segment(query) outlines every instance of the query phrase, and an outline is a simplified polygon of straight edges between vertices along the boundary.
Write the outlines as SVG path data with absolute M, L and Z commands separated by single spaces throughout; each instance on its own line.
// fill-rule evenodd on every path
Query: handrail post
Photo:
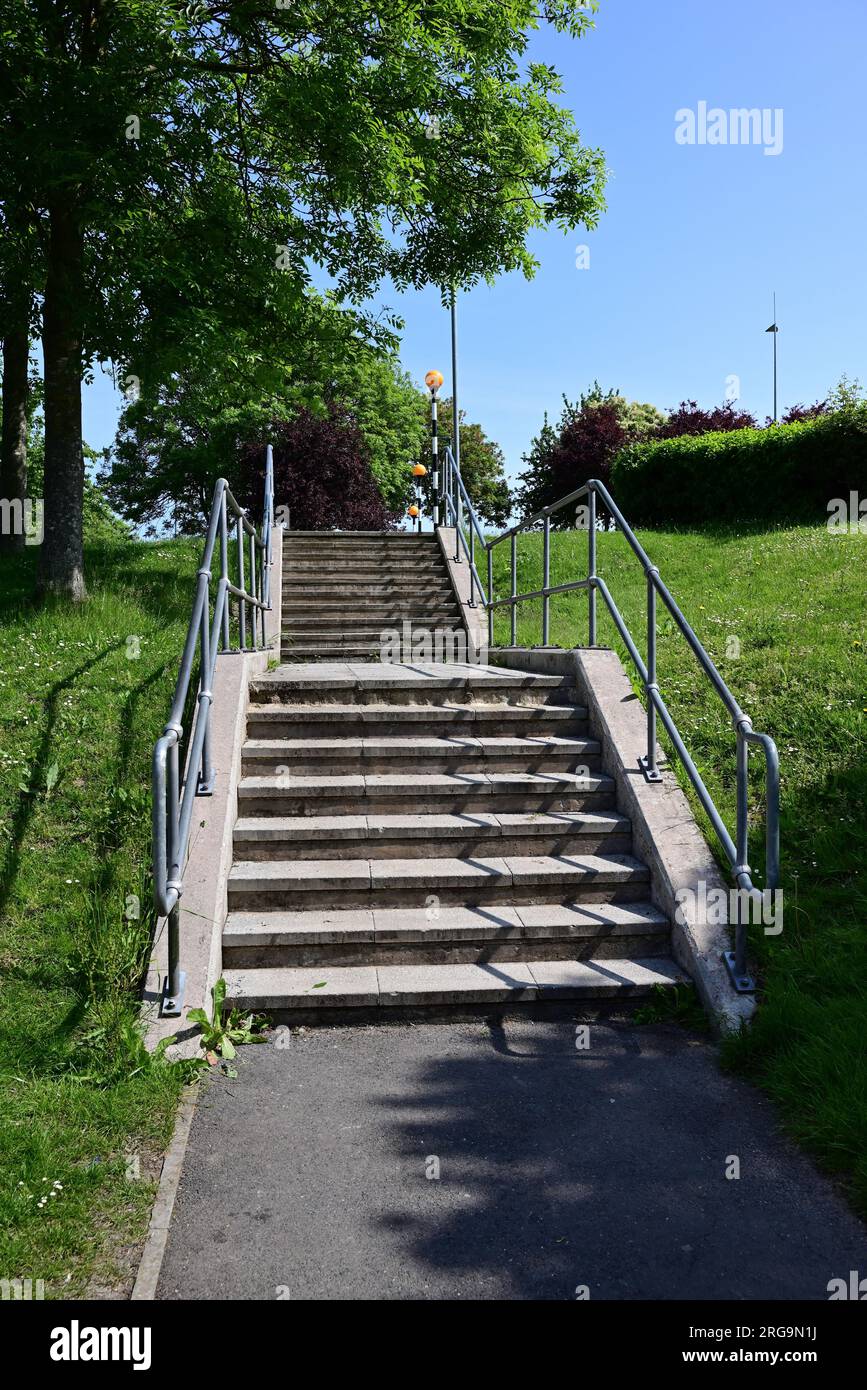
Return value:
M 475 600 L 475 530 L 471 523 L 470 528 L 469 556 L 470 582 L 470 595 L 469 606 L 473 608 L 477 606 Z
M 228 547 L 226 494 L 224 489 L 221 496 L 220 511 L 220 579 L 228 579 Z M 221 640 L 221 650 L 226 651 L 230 646 L 230 621 L 229 606 L 226 602 L 223 614 Z
M 455 500 L 455 563 L 461 563 L 461 551 L 460 538 L 462 522 L 462 499 L 460 485 L 460 476 L 457 462 L 453 460 L 453 481 Z M 472 605 L 472 586 L 471 588 L 471 607 Z
M 542 646 L 547 647 L 549 643 L 550 611 L 550 597 L 547 591 L 550 585 L 550 514 L 546 508 L 544 520 L 543 555 L 543 589 L 542 628 Z
M 243 517 L 239 514 L 237 520 L 236 529 L 239 575 L 239 590 L 245 593 L 244 542 Z M 246 606 L 244 598 L 239 598 L 239 647 L 242 653 L 246 650 Z
M 274 522 L 273 507 L 273 447 L 269 443 L 266 447 L 266 462 L 265 495 L 263 526 L 264 533 L 263 538 L 265 545 L 263 561 L 263 586 L 262 591 L 263 601 L 267 609 L 271 608 L 270 593 L 270 579 L 272 531 Z M 263 645 L 265 645 L 265 620 L 263 612 Z
M 595 490 L 591 487 L 588 498 L 589 510 L 588 548 L 588 643 L 589 647 L 595 647 L 597 639 L 596 570 L 596 499 Z
M 489 543 L 486 547 L 487 557 L 487 581 L 488 615 L 488 644 L 490 650 L 494 644 L 494 612 L 493 573 L 493 552 L 492 547 Z
M 736 763 L 737 775 L 736 793 L 737 809 L 736 850 L 737 862 L 733 867 L 736 890 L 735 895 L 734 952 L 725 952 L 723 957 L 735 988 L 738 992 L 753 992 L 756 984 L 747 970 L 747 925 L 745 907 L 749 900 L 749 894 L 741 889 L 740 875 L 750 876 L 748 809 L 749 744 L 745 734 L 745 726 L 751 727 L 747 719 L 737 725 Z
M 196 717 L 205 719 L 200 776 L 197 789 L 197 796 L 212 795 L 215 777 L 211 754 L 210 710 L 213 695 L 209 687 L 210 663 L 210 625 L 209 584 L 206 588 L 201 620 L 199 700 Z M 209 574 L 204 577 L 209 581 Z
M 180 942 L 179 903 L 176 903 L 169 914 L 167 921 L 167 974 L 164 983 L 160 1012 L 163 1017 L 179 1017 L 182 1011 L 186 980 L 186 974 L 180 967 Z
M 258 611 L 255 604 L 257 593 L 257 560 L 255 531 L 251 531 L 249 536 L 250 550 L 250 594 L 254 601 L 251 605 L 251 642 L 252 650 L 257 650 L 258 641 L 257 634 Z
M 511 535 L 510 543 L 511 547 L 510 560 L 511 586 L 510 625 L 510 640 L 513 647 L 517 645 L 517 605 L 515 601 L 517 593 L 517 535 L 514 530 Z
M 658 782 L 663 780 L 656 761 L 656 709 L 653 698 L 658 690 L 657 677 L 656 590 L 654 580 L 659 571 L 654 565 L 646 571 L 647 593 L 647 680 L 645 686 L 645 692 L 647 703 L 646 718 L 647 724 L 647 754 L 639 761 L 647 782 Z

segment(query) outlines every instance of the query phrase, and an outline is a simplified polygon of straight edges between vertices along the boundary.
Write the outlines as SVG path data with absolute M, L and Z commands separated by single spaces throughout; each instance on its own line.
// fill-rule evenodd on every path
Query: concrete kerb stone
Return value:
M 266 648 L 255 652 L 229 653 L 217 657 L 211 717 L 212 761 L 217 772 L 213 795 L 198 798 L 192 820 L 189 857 L 184 872 L 184 890 L 180 902 L 181 964 L 186 973 L 185 1013 L 179 1018 L 159 1017 L 162 982 L 167 972 L 167 920 L 159 918 L 143 994 L 143 1017 L 146 1045 L 151 1051 L 167 1036 L 178 1039 L 167 1052 L 171 1059 L 194 1056 L 198 1051 L 198 1028 L 189 1026 L 185 1016 L 190 1008 L 211 1008 L 211 990 L 222 972 L 222 934 L 227 912 L 227 884 L 233 856 L 232 835 L 237 813 L 237 791 L 241 769 L 241 750 L 245 739 L 250 680 L 266 671 L 271 658 L 279 660 L 281 585 L 282 529 L 272 527 L 271 608 L 265 619 Z
M 131 1296 L 131 1301 L 154 1301 L 164 1258 L 172 1215 L 179 1185 L 191 1127 L 199 1091 L 198 1086 L 192 1086 L 182 1099 L 177 1114 L 173 1136 L 164 1160 L 146 1239 Z
M 653 900 L 672 922 L 672 950 L 676 961 L 691 975 L 714 1030 L 719 1034 L 737 1031 L 750 1021 L 755 1011 L 755 998 L 734 992 L 721 954 L 732 947 L 728 928 L 708 923 L 692 906 L 679 907 L 676 895 L 684 889 L 692 892 L 686 903 L 706 903 L 697 886 L 704 882 L 707 892 L 728 887 L 672 771 L 663 767 L 662 782 L 649 785 L 638 766 L 638 759 L 646 750 L 646 715 L 617 654 L 611 649 L 498 648 L 489 652 L 492 664 L 540 673 L 573 675 L 582 702 L 588 707 L 591 731 L 602 740 L 602 769 L 615 780 L 618 809 L 632 820 L 635 852 L 650 868 Z

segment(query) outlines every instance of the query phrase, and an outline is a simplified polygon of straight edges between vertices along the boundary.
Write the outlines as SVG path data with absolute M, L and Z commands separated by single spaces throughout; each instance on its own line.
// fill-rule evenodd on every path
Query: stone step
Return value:
M 476 769 L 536 771 L 600 771 L 602 747 L 596 739 L 574 738 L 548 733 L 526 736 L 478 736 L 464 732 L 447 736 L 406 734 L 400 735 L 302 739 L 248 739 L 242 747 L 242 774 L 266 774 L 281 766 L 291 775 L 312 775 L 321 770 L 335 774 L 409 769 L 414 772 L 472 770 Z
M 525 708 L 536 708 L 544 704 L 560 704 L 578 702 L 575 687 L 563 676 L 534 676 L 481 665 L 452 665 L 447 676 L 442 674 L 442 668 L 414 662 L 412 673 L 377 662 L 351 661 L 344 657 L 324 666 L 320 663 L 288 664 L 250 682 L 251 703 L 320 704 L 349 701 L 355 705 L 386 704 L 433 706 L 454 703 L 508 703 Z
M 511 734 L 530 735 L 541 729 L 577 736 L 588 736 L 587 709 L 580 706 L 537 705 L 529 707 L 496 703 L 453 705 L 419 705 L 375 704 L 291 705 L 275 703 L 249 705 L 247 717 L 248 738 L 330 737 L 338 727 L 344 733 L 365 736 L 393 735 L 401 727 L 411 734 L 438 734 L 447 729 L 488 735 Z
M 259 815 L 298 816 L 329 814 L 417 814 L 423 797 L 431 812 L 452 814 L 480 811 L 498 814 L 505 812 L 530 812 L 609 811 L 615 807 L 615 786 L 612 777 L 597 772 L 584 777 L 560 770 L 548 773 L 476 771 L 461 773 L 428 773 L 424 775 L 394 773 L 300 776 L 296 775 L 242 776 L 238 788 L 239 813 L 245 816 Z
M 572 902 L 588 903 L 639 900 L 647 895 L 648 867 L 629 855 L 568 855 L 557 856 L 537 855 L 465 859 L 448 857 L 436 858 L 263 861 L 235 861 L 230 871 L 228 883 L 228 908 L 305 908 L 320 905 L 346 907 L 460 905 Z
M 284 626 L 280 636 L 283 645 L 295 646 L 321 643 L 328 646 L 355 645 L 369 643 L 396 650 L 404 642 L 421 642 L 426 634 L 436 641 L 447 642 L 452 634 L 467 636 L 457 609 L 451 618 L 434 624 L 425 623 L 424 619 L 418 620 L 406 628 L 401 620 L 384 620 L 381 624 L 351 627 L 339 623 L 310 625 L 292 623 Z
M 378 638 L 361 642 L 345 643 L 321 643 L 313 645 L 309 643 L 281 644 L 281 660 L 286 661 L 298 660 L 308 662 L 318 658 L 325 661 L 348 659 L 367 660 L 378 659 L 380 643 Z
M 307 544 L 320 545 L 354 545 L 365 544 L 400 545 L 409 548 L 419 547 L 424 545 L 439 548 L 439 541 L 433 532 L 422 532 L 402 530 L 386 531 L 339 531 L 294 530 L 286 529 L 283 534 L 284 549 L 290 546 Z
M 305 574 L 284 575 L 280 585 L 284 596 L 290 598 L 297 593 L 321 594 L 322 598 L 347 601 L 349 595 L 345 578 L 336 576 L 329 566 L 318 579 Z M 392 599 L 414 592 L 414 586 L 407 583 L 404 577 L 381 574 L 377 577 L 360 579 L 351 592 L 351 599 L 383 597 Z M 454 590 L 448 575 L 443 571 L 426 577 L 423 593 L 419 593 L 419 598 L 441 593 L 454 594 Z
M 285 912 L 231 912 L 227 918 L 222 941 L 224 967 L 258 968 L 279 966 L 483 963 L 493 960 L 514 961 L 559 959 L 667 957 L 670 923 L 650 902 L 642 901 L 628 904 L 602 904 L 590 910 L 578 904 L 486 907 L 444 907 L 435 915 L 428 909 L 370 909 Z
M 351 575 L 386 582 L 392 580 L 411 584 L 429 577 L 447 577 L 448 573 L 445 563 L 441 558 L 432 557 L 424 560 L 410 559 L 404 560 L 396 559 L 382 560 L 359 558 L 344 559 L 337 557 L 331 558 L 285 561 L 282 573 L 282 582 L 309 576 L 328 578 Z
M 439 619 L 454 621 L 454 617 L 460 617 L 460 610 L 456 603 L 433 602 L 427 608 L 421 603 L 413 602 L 413 606 L 384 603 L 365 603 L 363 609 L 347 609 L 346 603 L 335 603 L 329 608 L 316 603 L 283 603 L 283 627 L 290 628 L 308 627 L 323 630 L 334 627 L 348 631 L 358 627 L 382 626 L 399 627 L 403 622 L 425 627 Z
M 269 1012 L 277 1022 L 327 1021 L 335 1016 L 374 1020 L 398 1017 L 400 1009 L 440 1015 L 467 1010 L 471 1015 L 488 1009 L 500 1012 L 511 1006 L 634 1000 L 647 997 L 659 987 L 670 989 L 687 979 L 673 962 L 659 959 L 635 960 L 614 958 L 595 961 L 548 960 L 444 965 L 413 965 L 236 969 L 226 970 L 227 1006 Z
M 239 860 L 385 858 L 455 856 L 463 858 L 494 853 L 498 855 L 562 855 L 573 851 L 585 854 L 629 854 L 632 849 L 630 821 L 616 814 L 574 813 L 549 814 L 480 812 L 469 815 L 443 813 L 274 817 L 241 817 L 234 828 L 235 855 Z

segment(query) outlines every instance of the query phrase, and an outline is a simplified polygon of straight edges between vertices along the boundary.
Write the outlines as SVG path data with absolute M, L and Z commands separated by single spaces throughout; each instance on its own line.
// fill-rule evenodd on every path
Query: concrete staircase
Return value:
M 440 546 L 435 534 L 338 532 L 286 532 L 284 540 L 282 566 L 282 625 L 281 648 L 283 661 L 379 660 L 384 633 L 396 629 L 409 641 L 418 630 L 462 630 L 461 612 Z
M 393 666 L 361 660 L 376 623 L 412 619 L 462 621 L 435 538 L 362 537 L 356 546 L 344 537 L 305 536 L 284 573 L 284 655 L 294 659 L 252 683 L 222 953 L 229 1002 L 289 1021 L 375 1019 L 410 1016 L 641 997 L 684 978 L 669 957 L 669 922 L 650 900 L 650 871 L 633 853 L 631 825 L 616 809 L 613 780 L 602 771 L 601 748 L 567 678 L 457 664 Z M 315 648 L 315 664 L 294 664 Z

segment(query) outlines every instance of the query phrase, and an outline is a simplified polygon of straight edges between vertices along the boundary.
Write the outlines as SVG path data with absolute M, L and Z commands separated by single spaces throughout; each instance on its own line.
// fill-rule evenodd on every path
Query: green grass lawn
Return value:
M 91 597 L 81 608 L 30 606 L 35 551 L 0 565 L 0 1210 L 0 1278 L 44 1279 L 47 1296 L 69 1297 L 129 1277 L 125 1254 L 145 1229 L 159 1155 L 169 1135 L 182 1076 L 168 1067 L 150 1065 L 137 1040 L 135 999 L 152 923 L 148 872 L 150 750 L 165 721 L 190 608 L 200 541 L 91 548 L 86 561 Z M 867 1213 L 867 793 L 865 789 L 867 540 L 803 528 L 741 537 L 654 533 L 643 536 L 647 549 L 749 715 L 779 741 L 782 769 L 784 933 L 775 939 L 753 933 L 752 946 L 762 987 L 762 1008 L 750 1033 L 726 1048 L 726 1061 L 755 1078 L 775 1097 L 788 1127 L 830 1170 L 849 1179 L 855 1203 Z M 734 805 L 734 736 L 668 619 L 660 616 L 660 683 L 703 774 L 730 822 Z M 644 582 L 621 537 L 600 536 L 600 568 L 634 632 L 643 631 Z M 552 599 L 551 639 L 565 646 L 586 641 L 586 597 Z M 558 533 L 553 542 L 553 582 L 584 574 L 587 536 Z M 519 587 L 540 584 L 540 537 L 526 536 L 519 548 Z M 539 605 L 524 605 L 517 634 L 522 645 L 541 641 Z M 754 863 L 761 863 L 761 788 L 757 777 Z M 496 592 L 506 592 L 508 550 L 499 549 Z M 600 613 L 600 641 L 614 641 L 613 625 Z M 739 659 L 725 657 L 728 636 L 740 640 Z M 141 901 L 141 918 L 127 917 L 131 896 Z M 497 640 L 506 641 L 509 623 L 499 620 Z
M 832 1172 L 846 1178 L 860 1212 L 867 1214 L 867 663 L 867 537 L 830 535 L 824 527 L 803 527 L 746 534 L 645 532 L 639 538 L 755 728 L 776 738 L 781 760 L 781 837 L 784 931 L 776 938 L 751 928 L 751 949 L 761 987 L 761 1007 L 752 1030 L 725 1047 L 725 1063 L 754 1078 L 776 1099 L 787 1128 Z M 735 741 L 730 722 L 674 624 L 660 605 L 658 657 L 659 684 L 696 764 L 731 829 L 735 826 Z M 599 537 L 598 566 L 643 653 L 646 582 L 624 539 L 610 532 Z M 566 647 L 587 642 L 587 595 L 571 594 L 551 599 L 551 642 Z M 563 532 L 552 536 L 551 583 L 561 583 L 586 576 L 587 534 Z M 518 540 L 518 592 L 541 586 L 541 536 L 531 533 Z M 764 866 L 761 759 L 753 756 L 751 863 Z M 519 608 L 518 645 L 541 643 L 541 604 L 528 602 Z M 509 593 L 509 543 L 495 550 L 494 587 L 499 598 Z M 601 598 L 597 641 L 624 652 Z M 497 644 L 509 642 L 508 616 L 501 612 L 494 631 Z
M 150 750 L 166 719 L 188 617 L 201 541 L 90 547 L 85 561 L 91 598 L 83 606 L 30 606 L 36 550 L 27 550 L 22 561 L 3 559 L 0 571 L 0 1162 L 0 1277 L 44 1279 L 46 1298 L 81 1294 L 90 1281 L 103 1287 L 125 1277 L 124 1253 L 146 1228 L 158 1158 L 169 1134 L 181 1081 L 176 1068 L 150 1065 L 136 1030 L 136 995 L 153 923 L 148 874 L 150 822 Z

